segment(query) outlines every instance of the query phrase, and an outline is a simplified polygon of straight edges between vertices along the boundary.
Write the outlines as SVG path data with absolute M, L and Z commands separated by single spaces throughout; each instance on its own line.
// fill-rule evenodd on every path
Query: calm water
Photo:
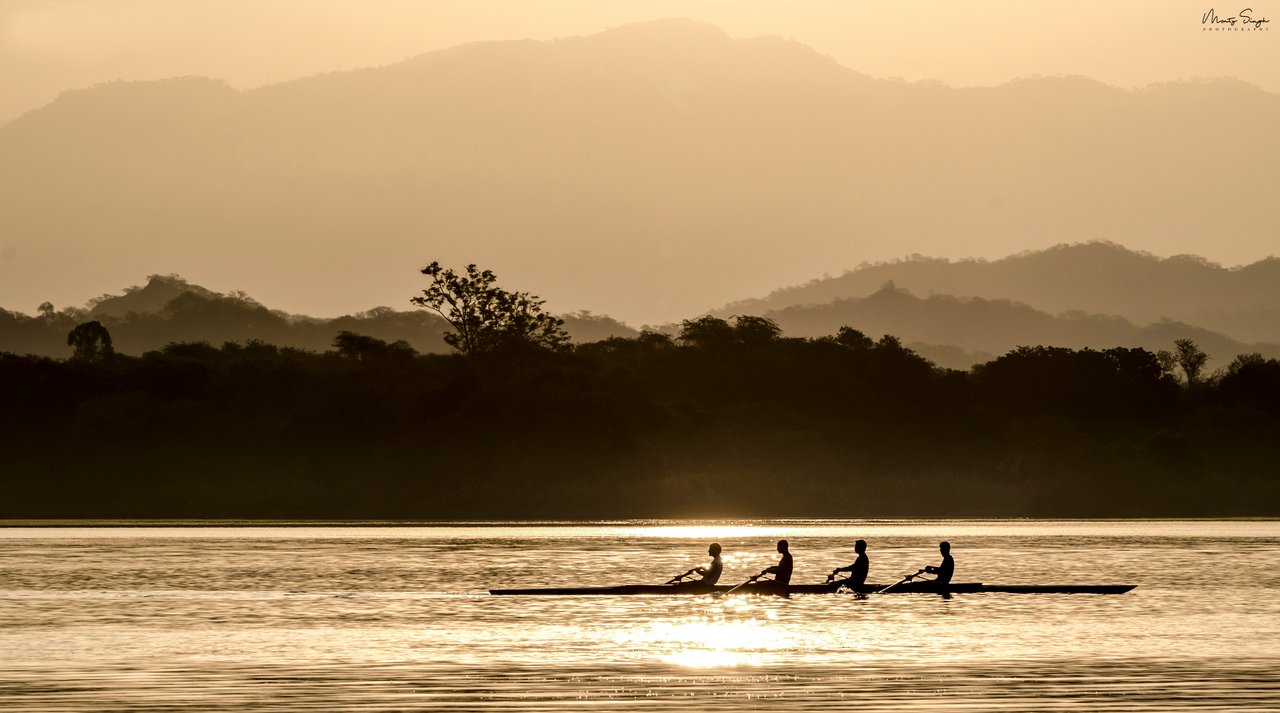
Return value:
M 832 521 L 754 521 L 708 524 L 634 522 L 527 526 L 47 529 L 0 529 L 0 709 L 7 711 L 110 710 L 607 710 L 622 709 L 829 710 L 833 703 L 863 710 L 1280 710 L 1280 522 Z M 659 582 L 696 564 L 712 539 L 725 545 L 725 582 L 737 581 L 772 563 L 775 539 L 789 537 L 796 559 L 796 582 L 821 581 L 832 567 L 851 563 L 853 539 L 869 539 L 873 581 L 891 581 L 937 559 L 936 542 L 952 541 L 959 580 L 998 583 L 1134 583 L 1140 587 L 1127 595 L 930 595 L 750 597 L 491 597 L 487 587 Z

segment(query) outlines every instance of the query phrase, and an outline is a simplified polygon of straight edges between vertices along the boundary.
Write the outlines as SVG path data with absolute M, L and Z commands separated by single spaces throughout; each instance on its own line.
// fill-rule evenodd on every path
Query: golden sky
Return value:
M 64 306 L 171 271 L 214 289 L 244 289 L 270 305 L 295 312 L 334 315 L 384 304 L 402 306 L 418 285 L 417 265 L 477 261 L 546 298 L 554 310 L 593 309 L 640 324 L 665 321 L 860 264 L 910 255 L 995 258 L 1065 242 L 1108 240 L 1163 256 L 1188 253 L 1239 266 L 1276 254 L 1280 214 L 1263 207 L 1276 190 L 1280 76 L 1280 0 L 1251 3 L 1254 18 L 1276 16 L 1263 32 L 1206 32 L 1207 0 L 942 1 L 564 0 L 0 0 L 0 123 L 45 105 L 64 91 L 110 81 L 207 76 L 244 90 L 321 73 L 382 65 L 469 42 L 597 35 L 596 39 L 548 44 L 540 56 L 569 58 L 581 70 L 634 29 L 596 35 L 607 28 L 677 16 L 713 25 L 735 38 L 783 36 L 873 77 L 939 81 L 961 87 L 999 85 L 1021 77 L 1078 75 L 1126 88 L 1198 78 L 1237 77 L 1267 91 L 1228 82 L 1194 83 L 1148 92 L 1115 92 L 1081 80 L 1026 82 L 991 91 L 860 81 L 796 46 L 770 41 L 734 43 L 713 29 L 686 58 L 678 45 L 696 23 L 651 23 L 647 36 L 660 38 L 636 60 L 652 82 L 596 86 L 544 100 L 533 80 L 513 83 L 499 103 L 536 117 L 491 112 L 482 92 L 457 92 L 446 73 L 419 72 L 422 91 L 458 99 L 419 116 L 394 85 L 395 72 L 365 73 L 355 82 L 395 107 L 372 132 L 354 102 L 326 108 L 327 122 L 312 121 L 310 86 L 329 98 L 349 96 L 341 77 L 241 95 L 203 79 L 102 90 L 60 103 L 62 110 L 3 126 L 0 172 L 0 306 L 30 309 L 47 299 Z M 508 44 L 452 53 L 471 58 L 456 74 L 465 88 L 506 73 L 539 79 L 540 66 L 521 66 L 527 47 Z M 691 115 L 664 59 L 682 76 L 714 54 L 736 77 Z M 220 106 L 233 100 L 293 123 L 285 135 L 252 121 L 211 129 L 219 114 L 192 110 L 184 122 L 165 123 L 168 108 Z M 753 102 L 775 90 L 756 56 L 789 80 L 829 87 L 853 79 L 856 91 L 795 93 L 796 104 Z M 112 141 L 96 145 L 97 111 L 119 112 L 133 118 L 105 127 Z M 618 102 L 614 90 L 649 100 L 656 123 Z M 216 143 L 230 135 L 244 141 L 224 156 Z M 1242 8 L 1218 6 L 1218 17 L 1240 16 Z M 280 280 L 289 271 L 305 272 L 309 280 Z
M 0 122 L 50 102 L 59 92 L 110 80 L 202 75 L 223 79 L 238 88 L 249 88 L 322 72 L 388 64 L 416 54 L 473 41 L 531 38 L 540 40 L 598 32 L 606 27 L 666 17 L 686 17 L 715 24 L 734 36 L 780 35 L 804 43 L 853 69 L 880 77 L 939 80 L 958 86 L 999 84 L 1018 76 L 1081 74 L 1121 87 L 1197 77 L 1234 76 L 1280 93 L 1280 0 L 1241 0 L 1241 8 L 1216 5 L 1214 0 L 1081 0 L 1042 2 L 923 0 L 904 2 L 844 0 L 682 0 L 448 0 L 3 0 L 0 4 Z M 1268 32 L 1205 32 L 1200 18 L 1213 6 L 1219 16 L 1230 16 L 1251 5 L 1255 16 L 1275 17 Z

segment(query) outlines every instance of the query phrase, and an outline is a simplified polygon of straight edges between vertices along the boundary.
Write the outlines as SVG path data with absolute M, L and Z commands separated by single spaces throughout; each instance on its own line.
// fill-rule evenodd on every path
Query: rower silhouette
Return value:
M 951 547 L 948 541 L 944 541 L 939 544 L 939 549 L 943 557 L 942 562 L 936 566 L 925 566 L 925 572 L 937 575 L 933 581 L 936 585 L 944 585 L 949 584 L 953 576 L 955 564 L 953 559 L 950 554 Z
M 860 539 L 855 542 L 855 550 L 857 557 L 853 564 L 833 570 L 828 580 L 832 579 L 841 572 L 849 572 L 849 577 L 838 582 L 838 586 L 843 586 L 856 590 L 865 584 L 869 570 L 869 559 L 866 553 L 867 543 Z
M 712 558 L 710 564 L 706 567 L 699 566 L 694 568 L 694 572 L 702 577 L 700 580 L 693 583 L 702 586 L 716 585 L 722 573 L 723 567 L 720 555 L 722 549 L 720 544 L 716 543 L 712 543 L 708 549 L 708 553 Z
M 781 585 L 788 585 L 792 576 L 793 568 L 793 560 L 792 556 L 789 552 L 789 543 L 784 539 L 777 542 L 777 551 L 782 554 L 779 564 L 765 569 L 762 574 L 773 574 L 773 581 Z

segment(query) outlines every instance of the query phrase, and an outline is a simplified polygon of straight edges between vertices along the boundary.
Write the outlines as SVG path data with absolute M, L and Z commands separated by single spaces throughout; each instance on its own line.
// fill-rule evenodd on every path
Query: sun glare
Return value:
M 792 641 L 770 626 L 770 620 L 776 618 L 776 612 L 758 612 L 758 618 L 730 621 L 708 616 L 696 617 L 670 622 L 658 622 L 619 634 L 617 643 L 642 644 L 662 661 L 691 668 L 704 668 L 763 665 L 772 662 L 776 653 L 794 646 Z M 733 611 L 743 607 L 732 600 L 725 604 Z

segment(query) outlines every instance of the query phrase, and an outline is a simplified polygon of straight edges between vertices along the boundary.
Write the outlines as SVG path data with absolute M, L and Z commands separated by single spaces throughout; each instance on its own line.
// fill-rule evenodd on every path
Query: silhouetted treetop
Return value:
M 1080 418 L 1100 418 L 1123 414 L 1161 419 L 1170 412 L 1177 399 L 1177 385 L 1163 370 L 1155 354 L 1141 349 L 1116 348 L 1100 351 L 1037 346 L 1019 348 L 974 369 L 977 384 L 991 408 L 1010 414 L 1047 414 Z
M 704 349 L 721 348 L 729 346 L 736 342 L 736 336 L 733 328 L 727 320 L 711 316 L 682 320 L 680 331 L 677 338 L 683 345 Z
M 95 320 L 78 325 L 67 335 L 67 345 L 73 348 L 72 359 L 91 362 L 100 361 L 115 355 L 111 337 L 108 331 L 100 322 Z
M 862 332 L 848 326 L 841 326 L 834 338 L 836 342 L 842 345 L 853 349 L 866 350 L 874 347 L 874 341 Z
M 434 261 L 421 271 L 432 281 L 421 296 L 410 298 L 412 303 L 433 310 L 446 320 L 454 331 L 444 335 L 445 342 L 467 356 L 513 347 L 530 346 L 555 350 L 566 348 L 571 340 L 562 328 L 564 321 L 541 310 L 544 301 L 526 292 L 511 292 L 496 286 L 497 277 L 492 270 L 479 270 L 475 264 L 467 265 L 462 276 Z
M 1202 373 L 1209 357 L 1193 339 L 1182 338 L 1175 341 L 1175 348 L 1174 357 L 1178 365 L 1182 370 L 1188 388 L 1194 388 L 1200 384 Z
M 777 339 L 782 335 L 782 330 L 774 320 L 766 317 L 745 315 L 738 315 L 733 317 L 734 323 L 734 331 L 739 341 L 746 345 L 757 345 L 767 343 Z
M 732 316 L 732 322 L 710 315 L 683 321 L 677 338 L 682 344 L 702 349 L 718 349 L 733 346 L 760 346 L 778 340 L 783 332 L 775 321 L 765 317 L 745 315 Z
M 1251 353 L 1238 356 L 1223 372 L 1216 385 L 1217 395 L 1224 402 L 1228 404 L 1244 405 L 1280 418 L 1280 360 L 1272 359 L 1265 359 L 1260 355 Z
M 345 358 L 366 363 L 373 363 L 411 359 L 417 353 L 407 341 L 399 340 L 393 343 L 344 330 L 336 336 L 333 343 L 336 353 Z

